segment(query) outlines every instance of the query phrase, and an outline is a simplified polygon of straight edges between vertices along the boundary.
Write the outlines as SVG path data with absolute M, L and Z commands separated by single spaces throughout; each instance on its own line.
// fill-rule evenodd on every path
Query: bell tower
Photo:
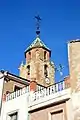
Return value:
M 40 31 L 39 24 L 39 20 L 41 20 L 39 16 L 36 16 L 37 22 L 37 27 L 36 32 L 37 36 L 35 40 L 32 43 L 25 51 L 25 56 L 26 62 L 24 66 L 23 62 L 20 66 L 20 77 L 26 78 L 27 79 L 32 80 L 34 79 L 37 83 L 42 85 L 44 86 L 48 86 L 54 83 L 55 67 L 53 62 L 51 61 L 50 60 L 51 54 L 51 50 L 44 44 L 40 38 Z

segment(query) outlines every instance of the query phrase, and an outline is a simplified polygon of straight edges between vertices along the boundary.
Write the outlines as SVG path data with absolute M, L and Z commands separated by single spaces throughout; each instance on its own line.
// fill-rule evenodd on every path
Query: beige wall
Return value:
M 73 92 L 74 91 L 80 90 L 80 41 L 76 41 L 68 43 L 68 56 L 69 64 L 70 76 L 70 80 L 71 84 L 70 82 L 71 86 Z
M 14 91 L 14 87 L 15 85 L 21 87 L 22 88 L 26 85 L 20 84 L 22 83 L 15 82 L 11 80 L 7 82 L 4 84 L 4 93 L 5 95 L 6 91 L 13 92 Z
M 62 120 L 67 120 L 66 115 L 66 103 L 59 103 L 61 104 L 52 105 L 49 107 L 45 107 L 45 108 L 34 111 L 31 113 L 30 114 L 30 120 L 52 120 L 50 119 L 51 117 L 51 113 L 57 112 L 58 111 L 63 110 L 63 117 L 64 119 Z M 61 118 L 57 119 L 57 120 L 61 120 L 59 119 Z

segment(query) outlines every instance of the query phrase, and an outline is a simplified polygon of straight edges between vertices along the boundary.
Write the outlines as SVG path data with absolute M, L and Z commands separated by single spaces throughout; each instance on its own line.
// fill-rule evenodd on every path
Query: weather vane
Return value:
M 59 63 L 59 67 L 54 69 L 59 72 L 61 77 L 63 76 L 63 72 L 62 72 L 64 68 L 64 66 L 60 64 Z
M 36 23 L 36 34 L 39 35 L 40 33 L 40 23 L 41 19 L 39 15 L 37 15 L 36 17 L 35 15 Z

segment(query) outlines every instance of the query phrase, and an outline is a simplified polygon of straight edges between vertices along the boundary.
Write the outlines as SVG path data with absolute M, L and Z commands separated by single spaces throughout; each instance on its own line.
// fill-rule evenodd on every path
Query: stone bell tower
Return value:
M 40 34 L 39 26 L 37 26 L 37 28 L 36 32 L 37 36 L 35 40 L 32 43 L 25 51 L 26 64 L 24 66 L 23 62 L 20 67 L 20 77 L 26 78 L 30 80 L 34 80 L 39 84 L 46 86 L 48 86 L 54 83 L 54 79 L 55 69 L 54 64 L 51 60 L 50 62 L 51 53 L 51 50 L 41 41 L 40 37 L 39 33 Z M 40 19 L 40 17 L 38 16 L 35 18 Z M 38 22 L 37 25 L 39 24 Z M 39 23 L 39 20 L 38 21 Z

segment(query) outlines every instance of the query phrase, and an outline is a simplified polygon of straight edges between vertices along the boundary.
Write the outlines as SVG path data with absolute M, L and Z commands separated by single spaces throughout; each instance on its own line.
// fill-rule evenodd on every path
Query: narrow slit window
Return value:
M 31 52 L 27 53 L 29 54 L 29 59 L 31 59 Z
M 47 71 L 48 67 L 45 63 L 44 68 L 44 74 L 46 78 L 48 75 L 48 69 Z
M 30 75 L 30 65 L 28 65 L 27 68 L 28 71 L 27 74 Z
M 44 51 L 44 60 L 46 60 L 46 57 L 47 53 L 48 52 Z

